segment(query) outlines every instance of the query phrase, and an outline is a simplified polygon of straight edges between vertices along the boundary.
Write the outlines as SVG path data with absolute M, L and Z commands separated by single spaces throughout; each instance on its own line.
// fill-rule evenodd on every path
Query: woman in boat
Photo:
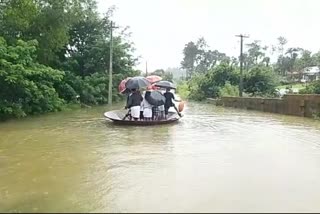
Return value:
M 140 117 L 140 109 L 141 103 L 143 99 L 139 90 L 133 89 L 131 90 L 132 94 L 129 97 L 128 102 L 126 107 L 130 109 L 132 119 L 133 117 L 136 122 Z
M 147 101 L 146 97 L 150 96 L 151 91 L 146 91 L 145 96 L 145 97 L 142 102 L 143 117 L 145 119 L 143 120 L 150 121 L 152 120 L 152 108 L 153 106 Z
M 176 100 L 172 92 L 171 93 L 169 88 L 167 88 L 165 94 L 164 92 L 165 99 L 166 97 L 164 108 L 165 106 L 165 119 L 167 119 L 168 115 L 168 111 L 170 107 L 174 107 L 180 117 L 181 117 L 181 115 L 177 108 L 176 107 L 173 102 L 173 100 L 177 102 L 181 102 L 180 100 Z

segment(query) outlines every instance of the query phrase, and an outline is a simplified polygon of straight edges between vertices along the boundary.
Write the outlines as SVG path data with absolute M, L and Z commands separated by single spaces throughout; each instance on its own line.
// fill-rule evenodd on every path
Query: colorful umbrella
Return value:
M 121 81 L 118 87 L 119 92 L 122 93 L 126 90 L 126 86 L 125 85 L 128 80 L 132 78 L 131 77 L 127 77 L 127 78 Z
M 154 85 L 151 85 L 147 87 L 147 90 L 158 90 L 160 88 Z
M 145 78 L 148 79 L 151 84 L 156 83 L 154 82 L 158 82 L 162 80 L 162 77 L 161 77 L 157 75 L 150 75 Z

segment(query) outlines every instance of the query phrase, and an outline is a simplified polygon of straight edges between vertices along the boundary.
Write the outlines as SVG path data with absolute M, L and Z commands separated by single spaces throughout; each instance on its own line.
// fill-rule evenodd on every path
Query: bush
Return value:
M 263 96 L 264 95 L 273 94 L 275 90 L 279 83 L 279 80 L 276 74 L 269 68 L 260 66 L 261 67 L 256 67 L 250 70 L 248 74 L 244 76 L 244 90 L 245 92 L 254 96 L 259 95 Z
M 188 97 L 193 100 L 197 100 L 198 101 L 202 100 L 206 98 L 206 96 L 204 92 L 201 87 L 202 86 L 203 78 L 204 80 L 204 75 L 200 74 L 197 74 L 191 78 L 188 82 L 188 91 L 190 92 Z
M 186 99 L 188 98 L 190 93 L 188 85 L 186 81 L 182 81 L 178 84 L 177 88 L 177 92 L 180 96 L 181 98 Z
M 226 82 L 228 82 L 227 88 L 223 89 L 223 93 L 228 93 L 235 94 L 234 89 L 230 89 L 230 88 L 229 85 L 238 85 L 239 81 L 239 73 L 230 66 L 222 64 L 209 71 L 207 74 L 198 74 L 192 77 L 188 83 L 190 92 L 189 97 L 191 99 L 198 100 L 202 100 L 206 98 L 216 98 L 221 96 L 221 88 L 225 86 Z M 232 91 L 228 91 L 229 89 Z
M 307 86 L 305 89 L 302 89 L 298 92 L 301 94 L 320 94 L 320 80 L 316 80 L 318 81 L 313 82 L 308 85 Z
M 239 94 L 239 90 L 238 86 L 231 85 L 229 81 L 227 81 L 224 86 L 220 89 L 220 96 L 238 96 Z

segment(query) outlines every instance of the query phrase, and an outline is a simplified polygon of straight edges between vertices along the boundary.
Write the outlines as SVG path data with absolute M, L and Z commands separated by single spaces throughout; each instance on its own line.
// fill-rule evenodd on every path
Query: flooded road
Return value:
M 105 122 L 102 116 L 107 107 L 102 107 L 50 114 L 17 121 L 11 121 L 0 124 L 0 212 L 316 212 L 320 211 L 320 122 L 309 119 L 219 107 L 202 103 L 188 103 L 184 112 L 185 116 L 176 124 L 148 127 L 127 127 L 115 126 L 110 122 Z

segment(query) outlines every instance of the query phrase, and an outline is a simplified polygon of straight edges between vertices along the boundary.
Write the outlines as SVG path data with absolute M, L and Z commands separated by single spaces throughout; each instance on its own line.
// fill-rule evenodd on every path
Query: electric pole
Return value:
M 236 35 L 236 37 L 240 37 L 240 76 L 239 91 L 239 96 L 242 97 L 243 89 L 243 38 L 249 38 L 249 36 L 247 36 L 240 34 L 241 35 Z
M 146 62 L 146 78 L 148 76 L 148 72 L 147 61 Z
M 112 64 L 113 48 L 113 29 L 116 28 L 113 24 L 114 24 L 111 20 L 110 35 L 110 56 L 109 73 L 109 79 L 108 96 L 108 104 L 111 105 L 112 105 Z

